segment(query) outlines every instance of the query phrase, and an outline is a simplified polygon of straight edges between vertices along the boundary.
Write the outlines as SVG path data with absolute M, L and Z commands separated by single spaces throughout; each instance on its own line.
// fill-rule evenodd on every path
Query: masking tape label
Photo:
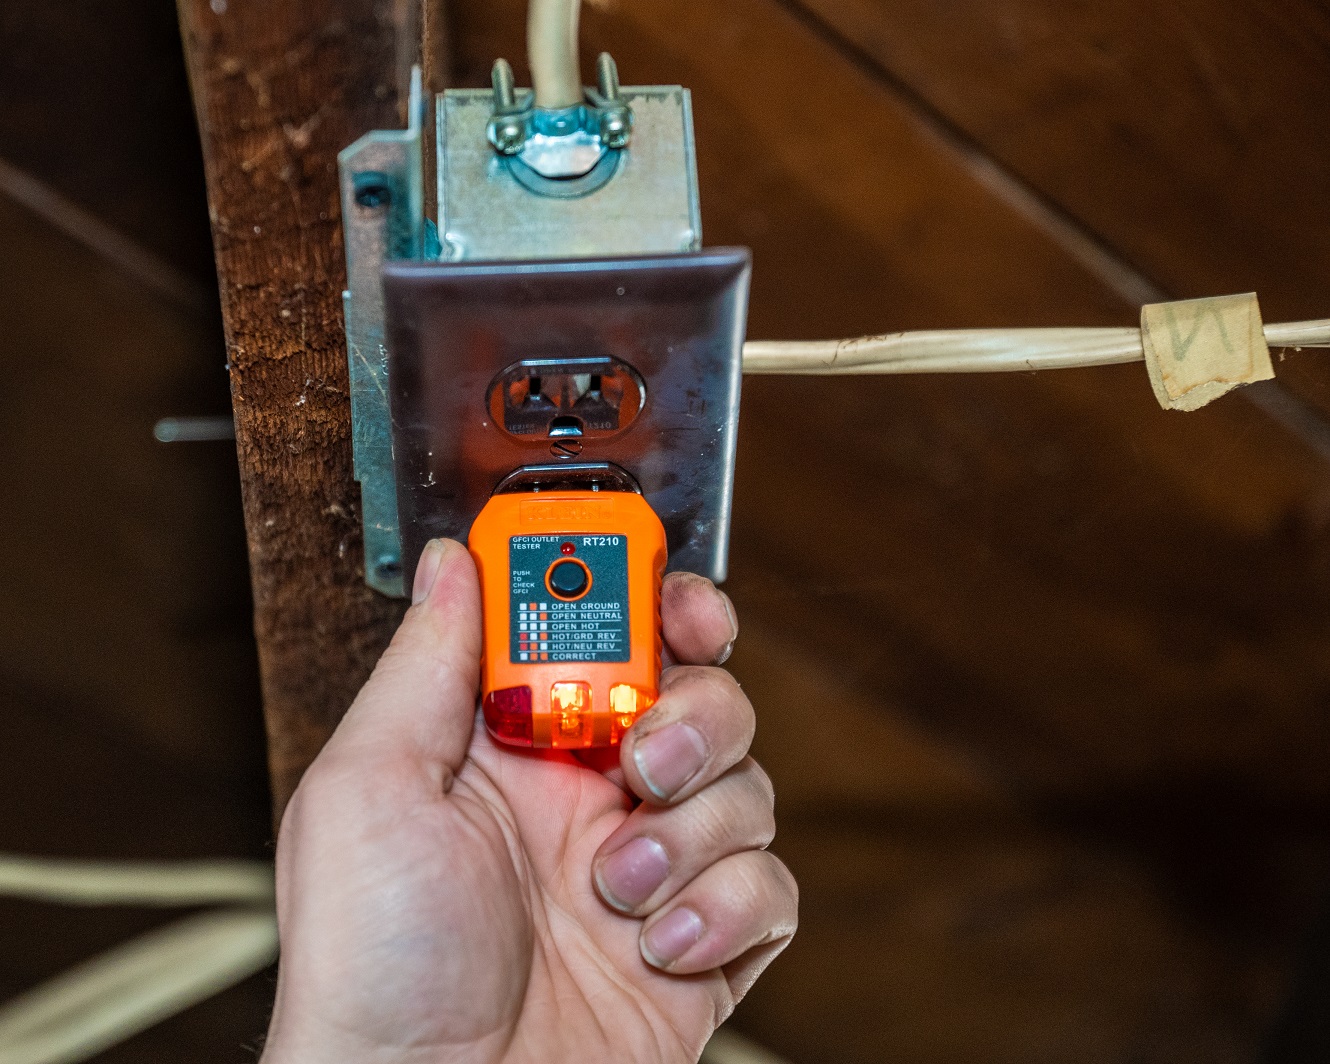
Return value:
M 1255 293 L 1145 305 L 1141 312 L 1141 333 L 1146 364 L 1155 396 L 1163 408 L 1187 411 L 1198 409 L 1240 385 L 1275 377 Z

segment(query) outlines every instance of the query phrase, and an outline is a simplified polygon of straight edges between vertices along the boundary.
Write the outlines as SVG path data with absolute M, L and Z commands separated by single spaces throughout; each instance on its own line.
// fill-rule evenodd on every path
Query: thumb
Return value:
M 428 543 L 417 566 L 412 604 L 393 639 L 329 743 L 339 757 L 409 760 L 458 772 L 466 755 L 474 725 L 482 639 L 479 583 L 475 565 L 467 549 L 456 541 L 439 539 Z

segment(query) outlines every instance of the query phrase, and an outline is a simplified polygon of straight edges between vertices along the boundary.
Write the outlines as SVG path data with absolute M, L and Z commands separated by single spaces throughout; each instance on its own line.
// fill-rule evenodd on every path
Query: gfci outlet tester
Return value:
M 657 698 L 661 660 L 660 590 L 666 562 L 666 540 L 662 523 L 641 494 L 625 490 L 552 490 L 494 494 L 481 511 L 470 531 L 468 544 L 480 574 L 483 616 L 482 707 L 487 729 L 500 742 L 528 747 L 571 749 L 612 745 Z

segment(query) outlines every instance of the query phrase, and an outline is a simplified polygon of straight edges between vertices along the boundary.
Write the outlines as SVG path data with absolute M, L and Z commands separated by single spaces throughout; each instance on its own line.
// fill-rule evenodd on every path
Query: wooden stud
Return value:
M 367 130 L 398 126 L 405 74 L 418 50 L 420 21 L 412 1 L 385 6 L 369 0 L 277 0 L 255 5 L 216 0 L 178 0 L 205 163 L 236 425 L 276 815 L 361 685 L 400 619 L 401 607 L 364 586 L 357 487 L 352 477 L 347 367 L 340 300 L 345 278 L 338 200 L 337 152 Z

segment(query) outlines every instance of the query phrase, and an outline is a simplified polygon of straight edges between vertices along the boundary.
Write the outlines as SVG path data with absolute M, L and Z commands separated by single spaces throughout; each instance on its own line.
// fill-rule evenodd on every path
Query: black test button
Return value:
M 573 560 L 559 562 L 553 566 L 548 575 L 548 583 L 551 590 L 555 593 L 566 598 L 573 598 L 583 593 L 588 587 L 588 574 L 584 566 Z

